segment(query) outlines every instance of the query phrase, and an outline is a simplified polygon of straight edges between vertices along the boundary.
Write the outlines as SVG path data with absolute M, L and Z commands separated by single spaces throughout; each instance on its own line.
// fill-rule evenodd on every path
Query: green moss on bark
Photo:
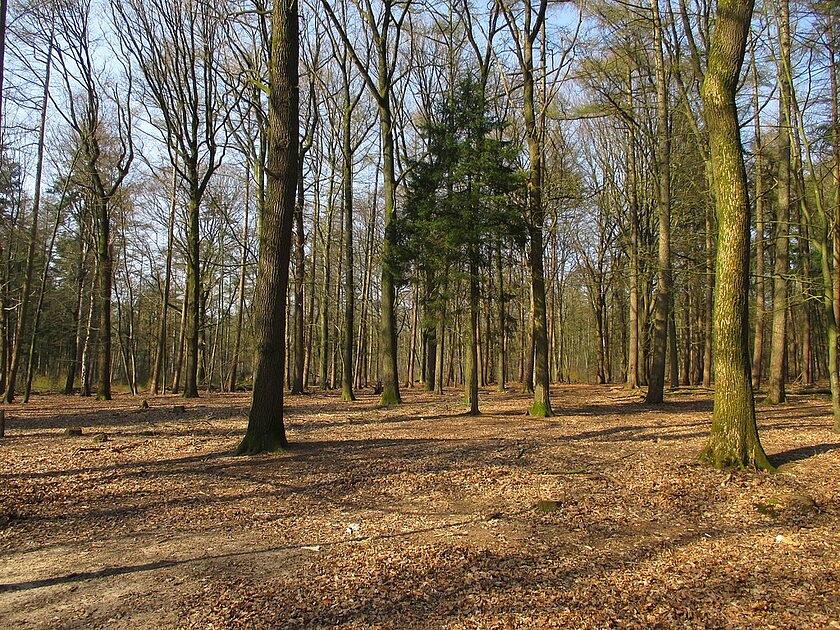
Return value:
M 549 417 L 553 416 L 552 409 L 543 402 L 535 401 L 529 410 L 529 415 L 533 417 Z

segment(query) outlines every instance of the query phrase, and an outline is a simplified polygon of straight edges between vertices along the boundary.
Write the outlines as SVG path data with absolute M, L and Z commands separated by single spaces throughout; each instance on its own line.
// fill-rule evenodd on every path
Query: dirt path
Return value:
M 708 428 L 710 405 L 707 391 L 679 390 L 659 411 L 645 408 L 638 397 L 616 388 L 569 385 L 553 391 L 558 417 L 543 421 L 523 415 L 528 401 L 520 395 L 482 392 L 483 417 L 463 417 L 458 391 L 445 398 L 407 391 L 407 404 L 396 410 L 378 410 L 371 394 L 350 405 L 329 394 L 289 398 L 289 436 L 297 444 L 287 453 L 249 458 L 231 456 L 244 428 L 247 395 L 207 395 L 178 414 L 172 406 L 186 403 L 174 397 L 151 398 L 144 410 L 139 399 L 121 396 L 109 404 L 61 396 L 37 397 L 29 407 L 7 406 L 8 437 L 0 442 L 0 627 L 292 627 L 296 626 L 505 628 L 512 627 L 840 627 L 840 435 L 833 434 L 825 399 L 794 396 L 788 405 L 759 411 L 765 449 L 785 464 L 779 475 L 718 473 L 695 463 Z M 83 436 L 64 437 L 65 428 L 82 426 Z

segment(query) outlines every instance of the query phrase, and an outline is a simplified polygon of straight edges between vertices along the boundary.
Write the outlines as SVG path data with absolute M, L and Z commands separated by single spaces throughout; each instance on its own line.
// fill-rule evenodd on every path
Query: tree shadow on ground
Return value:
M 840 449 L 840 443 L 827 443 L 817 445 L 801 447 L 781 452 L 770 456 L 772 463 L 777 467 L 783 465 L 805 460 L 815 456 L 831 452 Z

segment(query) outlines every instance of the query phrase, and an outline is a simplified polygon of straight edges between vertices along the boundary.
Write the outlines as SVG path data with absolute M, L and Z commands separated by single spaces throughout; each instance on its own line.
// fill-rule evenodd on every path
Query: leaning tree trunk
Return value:
M 750 214 L 746 175 L 735 99 L 738 77 L 743 60 L 754 0 L 719 0 L 717 21 L 712 41 L 707 72 L 702 89 L 706 123 L 709 135 L 718 227 L 718 243 L 713 324 L 716 366 L 716 383 L 711 434 L 702 457 L 715 467 L 745 466 L 772 469 L 760 442 L 757 430 L 751 377 L 748 341 L 749 331 L 748 322 Z
M 260 256 L 253 308 L 254 330 L 257 352 L 253 391 L 247 431 L 238 449 L 239 453 L 254 453 L 273 450 L 287 446 L 283 417 L 283 389 L 285 354 L 285 313 L 288 285 L 292 227 L 294 221 L 298 150 L 298 0 L 276 0 L 272 13 L 272 39 L 269 69 L 270 92 L 267 133 L 268 151 L 266 208 L 261 212 Z

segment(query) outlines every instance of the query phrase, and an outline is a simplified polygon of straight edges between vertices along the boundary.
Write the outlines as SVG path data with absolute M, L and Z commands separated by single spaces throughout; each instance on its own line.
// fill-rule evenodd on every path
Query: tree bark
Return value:
M 780 4 L 779 26 L 780 46 L 782 59 L 779 71 L 780 93 L 780 117 L 777 196 L 773 301 L 773 318 L 771 342 L 767 402 L 773 404 L 783 403 L 786 399 L 785 391 L 786 371 L 786 338 L 788 299 L 788 267 L 790 204 L 790 146 L 791 112 L 790 104 L 791 88 L 783 67 L 790 67 L 789 5 L 787 0 L 782 0 Z
M 285 314 L 288 285 L 292 227 L 294 219 L 298 153 L 298 110 L 299 106 L 298 69 L 298 0 L 276 0 L 272 12 L 272 30 L 269 78 L 271 89 L 269 100 L 268 127 L 267 201 L 261 218 L 260 257 L 254 303 L 254 328 L 257 352 L 254 385 L 247 431 L 238 449 L 239 453 L 255 453 L 285 447 L 287 443 L 283 418 L 283 390 L 285 351 Z
M 244 214 L 243 237 L 239 283 L 237 291 L 238 295 L 238 302 L 236 328 L 234 335 L 234 343 L 228 385 L 229 391 L 235 391 L 238 380 L 238 370 L 240 357 L 241 343 L 244 322 L 245 300 L 245 290 L 248 253 L 249 227 L 250 187 L 250 173 L 246 173 L 245 193 L 246 197 Z
M 716 383 L 711 434 L 701 457 L 715 467 L 752 467 L 772 469 L 760 442 L 757 430 L 749 360 L 748 323 L 750 209 L 735 97 L 739 75 L 743 60 L 754 0 L 718 0 L 718 15 L 709 55 L 709 63 L 702 89 L 706 123 L 709 135 L 718 229 L 717 272 L 714 307 L 714 337 L 716 365 Z
M 342 354 L 342 400 L 355 401 L 353 369 L 354 365 L 354 318 L 355 300 L 354 291 L 353 214 L 353 148 L 351 140 L 352 108 L 349 79 L 345 70 L 343 84 L 344 106 L 342 125 L 343 167 L 344 241 L 343 245 L 344 261 L 344 350 Z
M 654 0 L 651 4 L 653 10 L 654 32 L 654 56 L 656 79 L 657 103 L 657 143 L 656 158 L 658 170 L 658 195 L 657 199 L 659 227 L 657 284 L 654 308 L 654 320 L 652 344 L 652 359 L 646 403 L 651 404 L 663 403 L 669 312 L 671 307 L 670 226 L 671 195 L 670 184 L 671 175 L 670 156 L 671 147 L 669 127 L 668 96 L 668 89 L 663 47 L 663 32 L 664 28 L 659 11 L 658 1 Z
M 174 227 L 176 212 L 177 188 L 177 169 L 173 167 L 173 174 L 170 195 L 170 212 L 167 235 L 167 250 L 164 274 L 164 283 L 160 318 L 154 364 L 150 386 L 150 393 L 159 394 L 164 387 L 165 377 L 163 373 L 165 360 L 167 333 L 169 298 L 171 290 L 171 284 L 174 235 Z
M 759 85 L 758 73 L 753 46 L 751 51 L 753 74 L 753 89 L 755 164 L 754 183 L 755 189 L 756 261 L 755 265 L 756 285 L 756 295 L 752 371 L 752 383 L 753 389 L 757 389 L 761 386 L 764 357 L 764 336 L 766 300 L 765 279 L 765 246 L 764 199 L 763 154 L 760 111 L 758 95 Z

